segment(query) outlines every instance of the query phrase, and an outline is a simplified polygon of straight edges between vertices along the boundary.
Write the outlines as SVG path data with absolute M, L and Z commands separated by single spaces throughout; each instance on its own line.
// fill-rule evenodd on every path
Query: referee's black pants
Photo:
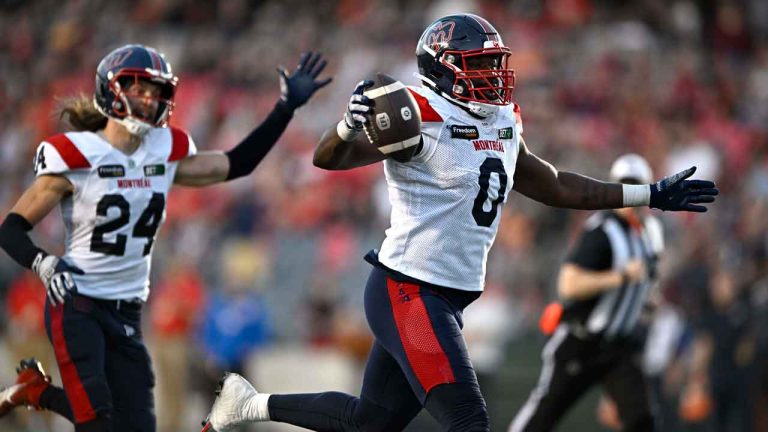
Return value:
M 579 338 L 571 333 L 567 324 L 561 324 L 545 346 L 542 354 L 543 366 L 538 384 L 531 393 L 527 402 L 519 411 L 510 427 L 508 432 L 540 432 L 553 430 L 561 418 L 592 385 L 599 383 L 616 404 L 625 431 L 649 432 L 655 430 L 643 374 L 639 364 L 639 348 L 632 342 L 606 342 L 599 339 Z

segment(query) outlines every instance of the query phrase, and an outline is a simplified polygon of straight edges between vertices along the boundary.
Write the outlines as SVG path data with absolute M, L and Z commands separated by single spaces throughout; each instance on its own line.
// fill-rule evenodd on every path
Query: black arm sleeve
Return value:
M 0 248 L 6 251 L 11 258 L 21 265 L 27 268 L 31 268 L 35 258 L 40 252 L 46 253 L 35 245 L 27 233 L 32 229 L 32 225 L 22 216 L 16 213 L 10 213 L 0 226 Z
M 293 115 L 293 111 L 282 103 L 278 102 L 275 107 L 265 120 L 235 147 L 225 153 L 228 157 L 230 166 L 226 181 L 232 180 L 250 174 L 267 154 L 285 130 Z
M 565 261 L 590 270 L 599 271 L 607 270 L 611 268 L 613 259 L 611 246 L 607 236 L 600 226 L 586 232 L 582 234 L 576 245 L 569 254 Z

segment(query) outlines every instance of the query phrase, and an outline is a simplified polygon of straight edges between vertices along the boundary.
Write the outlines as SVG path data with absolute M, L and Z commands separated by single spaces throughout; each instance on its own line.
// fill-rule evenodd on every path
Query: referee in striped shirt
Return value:
M 508 432 L 530 432 L 551 431 L 568 410 L 593 384 L 600 383 L 605 391 L 616 403 L 625 431 L 653 431 L 654 424 L 642 371 L 639 363 L 642 346 L 638 323 L 656 276 L 656 262 L 664 244 L 660 221 L 636 208 L 624 208 L 615 210 L 599 212 L 588 219 L 580 238 L 562 266 L 558 282 L 558 292 L 564 308 L 560 322 L 542 352 L 543 366 L 539 382 L 511 424 Z M 647 162 L 637 154 L 626 154 L 616 160 L 611 169 L 611 180 L 631 184 L 646 184 L 652 181 L 652 172 Z

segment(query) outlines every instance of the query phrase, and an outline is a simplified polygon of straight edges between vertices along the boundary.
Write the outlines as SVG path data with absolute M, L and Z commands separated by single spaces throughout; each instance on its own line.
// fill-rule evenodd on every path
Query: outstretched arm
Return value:
M 575 173 L 559 171 L 553 166 L 530 152 L 523 140 L 516 165 L 513 189 L 530 198 L 550 206 L 579 209 L 598 209 L 623 207 L 623 196 L 621 184 L 608 183 Z
M 662 210 L 704 212 L 708 209 L 699 204 L 713 202 L 718 192 L 713 182 L 700 180 L 685 180 L 696 171 L 693 167 L 650 185 L 632 185 L 604 182 L 579 174 L 557 170 L 554 166 L 539 158 L 528 150 L 523 141 L 517 162 L 514 180 L 514 189 L 527 197 L 551 206 L 578 209 L 606 209 L 627 207 L 648 206 Z
M 295 110 L 307 102 L 316 91 L 329 83 L 332 79 L 316 80 L 327 64 L 320 54 L 304 53 L 295 71 L 290 75 L 283 69 L 277 69 L 280 76 L 281 97 L 268 117 L 236 146 L 228 152 L 203 152 L 183 160 L 178 165 L 174 183 L 189 186 L 203 186 L 235 179 L 250 174 L 263 159 L 281 136 L 291 119 Z

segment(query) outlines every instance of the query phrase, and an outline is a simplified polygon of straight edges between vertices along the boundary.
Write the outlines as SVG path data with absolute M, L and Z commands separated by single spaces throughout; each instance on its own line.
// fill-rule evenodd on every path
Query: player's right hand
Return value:
M 642 259 L 637 258 L 628 262 L 625 266 L 623 270 L 623 275 L 628 283 L 634 283 L 638 282 L 643 279 L 646 273 L 646 267 Z
M 375 83 L 371 80 L 364 80 L 357 84 L 348 103 L 344 118 L 344 122 L 349 130 L 360 131 L 368 121 L 368 117 L 375 102 L 362 94 L 370 87 Z
M 77 293 L 77 287 L 72 277 L 72 273 L 81 275 L 85 272 L 78 267 L 69 264 L 65 261 L 53 255 L 46 255 L 40 252 L 33 262 L 32 269 L 38 276 L 46 287 L 48 299 L 52 305 L 63 304 L 70 298 L 73 293 Z

